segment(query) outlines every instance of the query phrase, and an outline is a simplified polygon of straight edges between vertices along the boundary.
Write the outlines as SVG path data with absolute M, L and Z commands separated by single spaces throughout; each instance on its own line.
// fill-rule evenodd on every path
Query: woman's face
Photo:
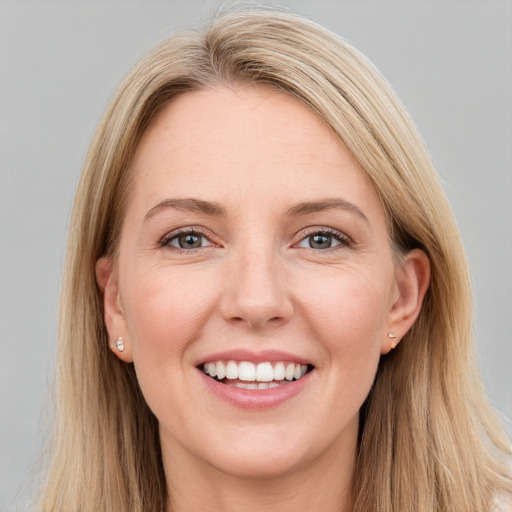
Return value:
M 123 335 L 126 349 L 117 356 L 134 364 L 142 392 L 159 422 L 163 450 L 178 462 L 209 466 L 235 475 L 278 475 L 335 454 L 353 456 L 356 444 L 359 410 L 372 385 L 380 356 L 390 350 L 389 331 L 402 337 L 418 311 L 417 268 L 413 255 L 403 268 L 394 269 L 383 208 L 366 175 L 327 126 L 311 110 L 289 95 L 263 87 L 217 88 L 182 95 L 162 112 L 143 135 L 132 165 L 133 180 L 123 225 L 117 262 L 101 259 L 98 264 L 99 281 L 105 286 L 106 323 L 112 340 Z

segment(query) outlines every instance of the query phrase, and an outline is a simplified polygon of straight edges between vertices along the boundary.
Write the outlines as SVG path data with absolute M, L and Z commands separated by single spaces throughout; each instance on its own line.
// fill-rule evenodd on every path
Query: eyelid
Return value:
M 300 237 L 296 243 L 295 241 L 294 247 L 297 247 L 300 242 L 311 236 L 315 234 L 322 234 L 333 237 L 335 239 L 340 243 L 333 247 L 327 249 L 323 249 L 323 251 L 327 251 L 331 249 L 335 249 L 340 247 L 351 247 L 353 243 L 352 239 L 344 233 L 336 229 L 323 226 L 313 226 L 303 230 L 297 234 L 297 237 Z M 314 249 L 310 248 L 318 252 L 322 252 L 322 250 Z
M 218 247 L 221 245 L 216 242 L 212 233 L 208 230 L 200 226 L 187 226 L 174 229 L 166 234 L 159 240 L 158 245 L 161 247 L 166 247 L 178 251 L 189 252 L 210 247 Z M 186 249 L 177 247 L 170 245 L 170 242 L 181 235 L 185 235 L 189 234 L 196 234 L 205 238 L 211 244 L 194 249 Z
M 216 237 L 207 229 L 201 226 L 192 225 L 175 229 L 165 234 L 158 242 L 158 246 L 171 248 L 175 251 L 192 252 L 196 250 L 212 247 L 219 247 L 223 246 L 219 242 L 215 240 Z M 323 234 L 332 237 L 340 243 L 332 247 L 324 250 L 335 249 L 339 247 L 349 247 L 353 245 L 352 239 L 344 233 L 336 229 L 324 226 L 311 226 L 300 231 L 295 237 L 297 241 L 292 246 L 297 247 L 299 243 L 306 239 L 306 238 L 315 234 Z M 211 244 L 193 249 L 186 249 L 175 247 L 170 245 L 171 241 L 181 235 L 186 235 L 189 234 L 197 234 L 202 236 Z M 312 249 L 319 253 L 323 250 Z

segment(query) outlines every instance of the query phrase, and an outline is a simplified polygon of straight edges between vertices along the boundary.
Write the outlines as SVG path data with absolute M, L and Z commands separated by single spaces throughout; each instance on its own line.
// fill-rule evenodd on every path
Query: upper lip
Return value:
M 234 349 L 226 351 L 217 352 L 204 357 L 196 362 L 195 367 L 205 363 L 224 360 L 245 361 L 249 361 L 255 363 L 285 361 L 308 365 L 312 365 L 311 361 L 295 354 L 277 350 L 268 350 L 256 351 L 244 349 Z

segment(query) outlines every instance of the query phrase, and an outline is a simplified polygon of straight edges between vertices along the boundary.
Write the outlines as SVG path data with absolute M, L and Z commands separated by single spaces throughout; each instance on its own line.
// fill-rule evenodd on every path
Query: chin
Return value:
M 321 455 L 327 447 L 322 441 L 329 445 L 328 440 L 322 440 L 321 435 L 314 439 L 305 432 L 293 432 L 292 428 L 266 428 L 261 424 L 254 428 L 246 428 L 235 431 L 231 430 L 224 438 L 223 442 L 211 443 L 210 449 L 202 452 L 202 456 L 214 467 L 223 473 L 234 477 L 246 479 L 273 479 L 283 477 L 313 462 L 316 457 Z
M 213 464 L 216 469 L 221 472 L 232 477 L 248 480 L 261 480 L 278 479 L 294 473 L 296 471 L 309 462 L 302 458 L 281 453 L 271 453 L 265 449 L 252 452 L 242 454 L 234 452 L 232 457 L 222 459 Z

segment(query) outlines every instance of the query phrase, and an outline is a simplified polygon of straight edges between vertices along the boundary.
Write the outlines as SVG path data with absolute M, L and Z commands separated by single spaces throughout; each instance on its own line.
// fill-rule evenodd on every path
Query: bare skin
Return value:
M 219 88 L 184 94 L 167 107 L 145 132 L 132 164 L 134 178 L 122 229 L 118 260 L 103 258 L 97 264 L 98 283 L 105 289 L 105 320 L 111 339 L 123 336 L 126 350 L 116 353 L 124 362 L 133 362 L 143 394 L 159 422 L 165 472 L 169 491 L 168 512 L 220 510 L 349 512 L 360 408 L 370 389 L 381 356 L 406 333 L 418 315 L 428 283 L 429 265 L 425 254 L 418 250 L 405 255 L 403 266 L 396 267 L 392 257 L 384 210 L 366 174 L 321 120 L 297 99 L 264 87 Z M 223 368 L 227 360 L 276 366 L 280 363 L 293 364 L 305 373 L 291 382 L 275 379 L 275 389 L 244 389 L 245 380 L 214 379 L 205 369 L 212 362 Z

